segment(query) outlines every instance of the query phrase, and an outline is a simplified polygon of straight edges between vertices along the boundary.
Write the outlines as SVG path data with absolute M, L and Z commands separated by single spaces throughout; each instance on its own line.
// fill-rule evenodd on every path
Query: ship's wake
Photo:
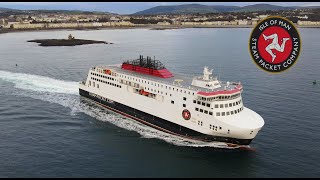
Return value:
M 16 73 L 5 71 L 0 71 L 0 80 L 12 83 L 14 84 L 15 89 L 9 92 L 12 95 L 28 97 L 52 103 L 55 103 L 71 109 L 70 115 L 75 116 L 79 113 L 84 113 L 98 120 L 111 123 L 121 128 L 122 128 L 139 133 L 144 138 L 155 138 L 163 140 L 171 144 L 179 146 L 200 147 L 209 147 L 230 149 L 234 149 L 239 147 L 229 147 L 226 143 L 218 142 L 205 142 L 187 139 L 165 133 L 123 116 L 112 112 L 96 105 L 91 102 L 86 100 L 78 95 L 78 82 L 66 81 L 51 78 L 43 76 L 20 73 Z

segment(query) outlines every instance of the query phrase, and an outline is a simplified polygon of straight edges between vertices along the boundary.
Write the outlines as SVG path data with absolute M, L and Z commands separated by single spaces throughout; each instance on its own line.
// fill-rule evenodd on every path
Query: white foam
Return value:
M 74 82 L 59 80 L 43 76 L 35 75 L 20 73 L 16 73 L 5 71 L 0 71 L 0 79 L 10 82 L 14 83 L 16 88 L 24 89 L 29 90 L 41 92 L 61 93 L 68 94 L 78 94 L 78 82 Z
M 155 138 L 163 140 L 171 144 L 179 146 L 201 147 L 205 147 L 226 148 L 230 149 L 233 147 L 227 147 L 226 143 L 216 142 L 210 142 L 210 143 L 192 140 L 179 137 L 165 133 L 118 114 L 97 106 L 93 103 L 88 101 L 85 103 L 80 102 L 80 98 L 78 94 L 78 82 L 65 81 L 42 76 L 20 73 L 16 73 L 5 71 L 0 71 L 0 79 L 15 84 L 15 88 L 24 90 L 22 91 L 13 91 L 14 95 L 30 97 L 44 101 L 58 104 L 71 109 L 70 115 L 74 116 L 81 112 L 86 114 L 98 120 L 111 123 L 117 126 L 128 130 L 137 132 L 144 138 Z

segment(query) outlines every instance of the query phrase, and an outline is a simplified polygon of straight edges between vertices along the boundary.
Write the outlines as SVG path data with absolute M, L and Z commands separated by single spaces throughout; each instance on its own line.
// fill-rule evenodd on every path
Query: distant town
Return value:
M 67 11 L 41 10 L 23 10 L 15 11 L 2 8 L 0 11 L 0 31 L 23 30 L 60 29 L 69 28 L 73 29 L 96 28 L 119 27 L 127 28 L 134 27 L 146 27 L 169 28 L 205 27 L 251 27 L 258 23 L 259 20 L 271 15 L 279 15 L 287 18 L 299 27 L 320 27 L 320 8 L 301 8 L 285 10 L 246 12 L 216 12 L 202 13 L 174 14 L 170 13 L 166 14 L 143 14 L 121 15 L 104 12 Z

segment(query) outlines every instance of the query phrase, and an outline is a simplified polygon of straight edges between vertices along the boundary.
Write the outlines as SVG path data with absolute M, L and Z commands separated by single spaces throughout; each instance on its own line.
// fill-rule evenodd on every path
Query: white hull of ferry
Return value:
M 241 96 L 242 89 L 231 94 L 221 93 L 227 97 L 234 97 L 225 100 L 215 99 L 213 101 L 211 97 L 218 97 L 219 93 L 211 95 L 207 93 L 200 93 L 194 88 L 187 88 L 180 85 L 167 83 L 151 78 L 147 78 L 138 74 L 124 71 L 119 67 L 111 66 L 107 66 L 102 68 L 91 68 L 85 82 L 80 83 L 79 88 L 80 95 L 90 99 L 104 107 L 155 128 L 171 134 L 204 141 L 218 141 L 235 144 L 244 145 L 248 145 L 255 137 L 264 124 L 262 117 L 253 111 L 243 106 L 243 102 Z M 140 93 L 141 88 L 149 95 Z M 105 73 L 107 68 L 109 72 Z

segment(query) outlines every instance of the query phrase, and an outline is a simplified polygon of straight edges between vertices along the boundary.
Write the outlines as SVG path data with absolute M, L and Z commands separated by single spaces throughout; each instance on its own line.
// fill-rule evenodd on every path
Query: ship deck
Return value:
M 132 76 L 161 83 L 169 85 L 196 91 L 199 92 L 207 92 L 226 91 L 235 90 L 237 86 L 239 83 L 230 82 L 228 87 L 227 82 L 221 81 L 219 81 L 221 86 L 221 87 L 213 89 L 209 89 L 195 86 L 191 85 L 194 78 L 198 78 L 200 76 L 194 77 L 189 77 L 185 75 L 176 73 L 173 73 L 174 76 L 169 78 L 160 78 L 155 76 L 139 73 L 138 72 L 121 69 L 121 64 L 116 64 L 118 65 L 104 65 L 96 66 L 94 67 L 99 68 L 105 69 L 107 68 L 115 71 L 116 72 Z M 183 80 L 177 84 L 176 80 Z

